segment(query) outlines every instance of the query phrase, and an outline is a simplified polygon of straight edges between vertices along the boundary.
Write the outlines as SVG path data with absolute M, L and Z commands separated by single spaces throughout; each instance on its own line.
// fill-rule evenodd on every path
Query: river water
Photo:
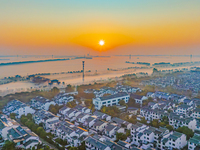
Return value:
M 97 80 L 103 80 L 114 77 L 118 77 L 122 75 L 127 73 L 146 72 L 151 75 L 153 69 L 132 69 L 125 71 L 121 71 L 109 72 L 106 68 L 121 70 L 119 69 L 137 66 L 145 66 L 143 65 L 131 64 L 125 63 L 126 61 L 135 62 L 147 62 L 153 64 L 153 63 L 166 62 L 174 63 L 181 62 L 200 61 L 200 57 L 193 57 L 192 59 L 188 56 L 132 56 L 131 58 L 128 56 L 112 56 L 110 57 L 98 57 L 91 59 L 80 59 L 61 61 L 45 62 L 24 64 L 16 65 L 0 66 L 0 78 L 11 76 L 20 75 L 24 76 L 39 73 L 57 73 L 82 70 L 82 61 L 85 60 L 85 71 L 91 70 L 91 76 L 85 76 L 85 83 Z M 79 84 L 83 83 L 81 74 L 70 74 L 66 75 L 57 75 L 45 76 L 51 79 L 58 78 L 61 82 L 65 82 L 71 84 Z M 25 56 L 27 57 L 0 57 L 0 63 L 20 61 L 34 60 L 38 60 L 51 59 L 51 57 L 31 57 Z M 15 87 L 24 88 L 28 88 L 33 85 L 27 83 L 19 84 L 19 86 L 15 83 L 11 83 L 6 85 L 0 85 L 0 90 L 10 89 Z

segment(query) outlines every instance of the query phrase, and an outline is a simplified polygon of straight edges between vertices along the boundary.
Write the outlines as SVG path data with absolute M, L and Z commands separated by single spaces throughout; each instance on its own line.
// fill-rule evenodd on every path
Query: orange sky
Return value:
M 128 0 L 125 2 L 118 0 L 113 3 L 105 1 L 99 2 L 94 2 L 89 0 L 87 5 L 81 2 L 66 2 L 62 1 L 57 3 L 50 0 L 47 5 L 47 1 L 41 2 L 36 0 L 35 2 L 22 1 L 24 3 L 4 1 L 0 7 L 0 51 L 5 55 L 7 51 L 3 48 L 9 49 L 11 52 L 20 53 L 22 48 L 30 49 L 35 48 L 35 52 L 40 47 L 39 53 L 42 49 L 53 47 L 57 49 L 61 47 L 68 47 L 78 49 L 84 53 L 86 48 L 90 51 L 104 51 L 102 52 L 112 51 L 121 47 L 125 47 L 129 49 L 136 46 L 147 47 L 157 46 L 166 47 L 189 47 L 199 47 L 200 43 L 200 18 L 199 1 L 192 1 L 179 0 L 175 2 L 171 0 L 167 2 L 160 2 L 153 0 L 152 3 L 133 2 Z M 101 47 L 98 44 L 100 40 L 105 40 L 105 45 Z M 72 52 L 67 50 L 64 53 Z M 49 52 L 54 53 L 53 49 Z

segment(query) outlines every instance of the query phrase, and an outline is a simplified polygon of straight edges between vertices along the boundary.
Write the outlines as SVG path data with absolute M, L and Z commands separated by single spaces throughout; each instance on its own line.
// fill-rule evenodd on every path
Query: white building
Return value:
M 51 130 L 50 131 L 54 129 L 55 128 L 55 124 L 56 126 L 59 122 L 59 117 L 48 111 L 42 110 L 37 111 L 34 115 L 33 113 L 33 118 L 36 124 L 38 124 L 42 123 L 45 130 L 47 131 Z
M 168 136 L 168 137 L 162 139 L 161 142 L 161 149 L 167 149 L 171 150 L 176 149 L 180 149 L 187 145 L 186 135 L 175 131 Z
M 188 150 L 193 150 L 198 146 L 200 146 L 200 135 L 195 134 L 192 138 L 189 139 L 188 144 Z
M 73 101 L 74 99 L 74 97 L 70 95 L 67 94 L 69 93 L 60 93 L 54 97 L 54 99 L 55 103 L 59 105 L 59 106 L 67 104 L 69 102 Z
M 146 96 L 144 96 L 134 94 L 131 94 L 131 98 L 135 100 L 135 103 L 138 103 L 142 105 L 144 103 L 142 102 L 148 99 Z
M 59 123 L 54 130 L 54 134 L 55 134 L 60 138 L 64 140 L 66 140 L 71 144 L 69 145 L 73 147 L 74 146 L 76 147 L 80 145 L 83 140 L 85 140 L 85 139 L 88 135 L 88 131 L 82 128 L 78 127 L 77 127 L 73 124 L 69 122 L 65 121 L 64 121 L 60 123 Z
M 94 126 L 92 126 L 94 130 L 99 131 L 103 131 L 107 125 L 107 122 L 101 121 L 102 120 L 98 120 L 92 125 Z
M 190 117 L 184 118 L 182 116 L 174 114 L 170 114 L 169 117 L 169 125 L 173 126 L 176 130 L 177 128 L 185 126 L 194 131 L 196 129 L 197 123 L 196 119 Z
M 195 108 L 192 113 L 191 116 L 191 117 L 196 118 L 200 118 L 200 108 Z
M 106 106 L 106 107 L 115 105 L 119 105 L 119 101 L 122 100 L 124 100 L 126 104 L 127 103 L 128 103 L 130 97 L 127 93 L 123 92 L 121 93 L 119 93 L 112 95 L 102 97 L 96 98 L 93 99 L 93 104 L 95 105 L 95 109 L 99 110 L 103 107 L 101 106 Z
M 11 114 L 9 113 L 14 113 L 16 114 L 16 118 L 20 118 L 22 115 L 26 115 L 25 116 L 29 113 L 31 114 L 35 113 L 35 110 L 33 109 L 28 105 L 27 105 L 24 103 L 18 100 L 13 100 L 9 102 L 8 102 L 6 106 L 4 107 L 3 112 L 5 114 L 9 116 Z
M 36 97 L 31 99 L 30 103 L 30 107 L 31 106 L 35 109 L 42 109 L 49 110 L 49 106 L 51 105 L 55 105 L 57 104 L 53 101 L 50 101 L 50 100 L 43 97 L 37 96 Z
M 175 111 L 177 114 L 183 114 L 187 116 L 188 116 L 189 112 L 193 107 L 185 104 L 180 104 L 182 105 L 179 105 Z
M 17 148 L 18 147 L 19 147 L 27 149 L 30 148 L 37 147 L 38 143 L 41 143 L 38 136 L 35 133 L 31 132 L 31 130 L 26 127 L 20 126 L 20 124 L 16 122 L 16 121 L 9 118 L 5 115 L 0 115 L 0 134 L 4 142 L 2 143 L 3 145 L 6 140 L 9 140 L 15 143 Z

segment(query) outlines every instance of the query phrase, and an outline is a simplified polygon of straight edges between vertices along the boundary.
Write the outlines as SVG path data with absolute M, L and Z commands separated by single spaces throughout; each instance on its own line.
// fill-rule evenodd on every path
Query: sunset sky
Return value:
M 31 0 L 2 0 L 0 4 L 0 55 L 19 54 L 54 54 L 65 55 L 86 54 L 90 52 L 90 54 L 150 54 L 200 54 L 200 0 Z M 100 40 L 105 40 L 105 45 L 101 46 L 98 44 Z

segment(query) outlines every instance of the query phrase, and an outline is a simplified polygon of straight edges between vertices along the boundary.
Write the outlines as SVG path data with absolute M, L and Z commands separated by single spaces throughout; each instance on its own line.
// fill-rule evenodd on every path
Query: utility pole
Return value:
M 83 69 L 82 68 L 83 72 L 83 78 L 82 79 L 84 83 L 84 65 L 85 61 L 82 61 L 82 65 Z

